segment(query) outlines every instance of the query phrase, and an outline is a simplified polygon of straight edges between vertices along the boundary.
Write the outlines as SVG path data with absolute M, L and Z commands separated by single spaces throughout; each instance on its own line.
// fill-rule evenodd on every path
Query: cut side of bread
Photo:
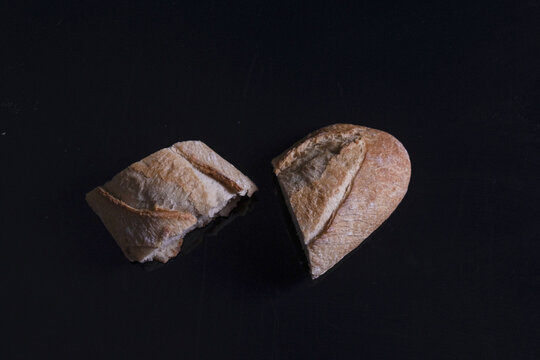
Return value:
M 312 277 L 316 278 L 324 273 L 355 248 L 388 218 L 403 198 L 407 190 L 411 171 L 409 157 L 403 145 L 396 139 L 385 132 L 360 126 L 345 124 L 336 124 L 318 130 L 308 135 L 272 161 L 273 167 L 309 262 Z
M 166 262 L 172 257 L 176 256 L 180 250 L 184 236 L 195 228 L 204 226 L 217 216 L 227 216 L 241 197 L 250 196 L 258 189 L 253 182 L 202 142 L 198 141 L 184 141 L 159 151 L 129 166 L 104 185 L 96 188 L 86 195 L 87 202 L 100 218 L 126 256 L 131 261 L 145 262 L 150 261 Z

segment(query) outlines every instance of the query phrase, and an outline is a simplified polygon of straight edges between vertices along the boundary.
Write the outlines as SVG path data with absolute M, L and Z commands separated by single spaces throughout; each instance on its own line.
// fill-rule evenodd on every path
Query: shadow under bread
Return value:
M 249 197 L 242 197 L 238 202 L 236 207 L 225 217 L 221 216 L 217 217 L 205 226 L 194 230 L 190 232 L 184 237 L 180 252 L 177 256 L 171 259 L 168 263 L 187 255 L 203 243 L 204 239 L 209 236 L 215 237 L 222 230 L 238 218 L 244 216 L 253 209 L 256 195 Z M 134 264 L 141 267 L 146 271 L 154 271 L 168 264 L 155 261 L 151 261 L 149 262 L 141 263 L 135 262 Z

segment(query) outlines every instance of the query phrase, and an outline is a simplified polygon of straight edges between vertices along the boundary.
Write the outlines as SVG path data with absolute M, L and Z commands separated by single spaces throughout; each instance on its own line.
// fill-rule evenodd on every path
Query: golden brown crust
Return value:
M 144 209 L 136 209 L 128 205 L 110 194 L 104 189 L 102 187 L 98 187 L 94 190 L 101 196 L 105 198 L 115 206 L 120 208 L 127 212 L 133 213 L 133 215 L 144 217 L 167 218 L 177 218 L 186 221 L 192 221 L 196 218 L 191 214 L 186 212 L 174 211 L 161 208 L 157 206 L 152 211 Z
M 243 188 L 234 181 L 218 171 L 215 167 L 211 166 L 200 161 L 193 155 L 182 150 L 181 147 L 176 147 L 175 145 L 174 149 L 178 152 L 195 167 L 200 171 L 205 174 L 213 178 L 227 188 L 233 192 L 239 192 Z
M 324 136 L 324 133 L 349 132 L 354 131 L 365 145 L 366 152 L 359 169 L 352 180 L 350 186 L 350 191 L 345 195 L 320 233 L 310 239 L 306 239 L 306 251 L 310 264 L 312 274 L 314 278 L 321 275 L 338 262 L 347 254 L 355 248 L 388 218 L 401 201 L 407 190 L 410 177 L 410 163 L 408 155 L 405 149 L 399 141 L 385 132 L 360 126 L 337 124 L 319 130 L 307 136 L 303 141 L 311 142 L 308 147 L 313 145 L 312 139 L 316 136 Z M 284 155 L 277 158 L 274 162 L 274 166 L 283 166 L 283 159 L 299 153 L 294 149 L 289 149 Z M 304 143 L 296 143 L 296 147 L 305 146 Z
M 101 219 L 128 259 L 141 262 L 153 260 L 165 262 L 179 252 L 184 235 L 196 227 L 203 226 L 217 216 L 239 196 L 251 196 L 257 188 L 247 177 L 201 142 L 197 141 L 179 142 L 170 147 L 158 151 L 131 165 L 114 176 L 112 180 L 88 193 L 86 198 L 88 203 Z
M 185 141 L 174 144 L 171 148 L 178 152 L 204 173 L 212 177 L 217 181 L 221 183 L 226 187 L 242 195 L 251 196 L 257 189 L 256 185 L 245 175 L 230 163 L 225 160 L 216 152 L 202 142 L 198 141 Z
M 289 189 L 285 187 L 286 192 L 289 197 L 289 202 L 294 212 L 305 242 L 309 243 L 313 237 L 317 235 L 326 225 L 327 221 L 332 218 L 335 208 L 341 201 L 345 195 L 354 176 L 360 167 L 364 154 L 364 144 L 358 138 L 351 142 L 340 149 L 338 154 L 335 154 L 328 162 L 324 170 L 318 178 L 314 179 L 312 178 L 310 183 L 306 184 L 298 189 Z M 280 174 L 285 175 L 285 171 Z
M 172 209 L 179 208 L 197 215 L 207 213 L 220 203 L 230 197 L 233 193 L 225 189 L 213 179 L 207 179 L 187 160 L 170 147 L 160 150 L 133 164 L 119 173 L 110 181 L 103 185 L 105 189 L 131 206 L 135 208 L 153 209 L 157 206 Z
M 291 165 L 292 162 L 299 157 L 301 153 L 305 151 L 315 144 L 319 143 L 325 139 L 333 137 L 341 137 L 345 138 L 350 137 L 357 137 L 359 133 L 359 130 L 357 126 L 348 124 L 334 124 L 317 130 L 309 134 L 294 144 L 286 151 L 272 160 L 275 174 L 278 175 L 284 169 Z
M 86 195 L 86 200 L 99 217 L 130 261 L 141 261 L 161 246 L 164 240 L 182 233 L 197 223 L 196 217 L 189 213 L 159 209 L 157 210 L 135 209 L 109 193 L 101 187 L 97 187 Z

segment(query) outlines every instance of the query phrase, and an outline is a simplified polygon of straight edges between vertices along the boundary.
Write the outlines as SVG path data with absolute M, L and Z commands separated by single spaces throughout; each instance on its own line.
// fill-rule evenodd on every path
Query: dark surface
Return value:
M 181 1 L 129 2 L 21 2 L 0 5 L 0 110 L 2 170 L 3 324 L 2 348 L 9 358 L 73 358 L 296 359 L 540 359 L 540 238 L 538 205 L 540 200 L 540 1 L 532 0 L 506 3 L 416 4 L 393 5 L 383 2 L 353 6 L 317 5 L 311 2 L 228 4 L 187 4 Z M 336 122 L 354 123 L 389 131 L 408 148 L 414 170 L 408 194 L 391 219 L 333 271 L 314 283 L 308 278 L 305 261 L 271 171 L 270 159 L 312 130 Z M 136 160 L 180 140 L 201 139 L 253 179 L 261 189 L 247 214 L 237 218 L 191 250 L 163 266 L 130 265 L 84 200 L 84 194 Z

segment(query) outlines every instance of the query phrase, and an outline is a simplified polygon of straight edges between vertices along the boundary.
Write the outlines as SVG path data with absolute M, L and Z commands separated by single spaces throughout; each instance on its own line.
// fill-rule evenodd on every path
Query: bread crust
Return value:
M 119 246 L 130 261 L 141 261 L 161 246 L 165 239 L 185 232 L 193 227 L 197 224 L 197 218 L 190 213 L 163 209 L 150 210 L 133 208 L 109 193 L 102 187 L 97 187 L 87 194 L 86 199 L 90 206 L 98 215 Z M 183 239 L 179 239 L 178 244 L 168 252 L 168 258 L 163 257 L 154 259 L 165 263 L 169 258 L 178 255 Z
M 327 137 L 346 138 L 352 134 L 364 145 L 365 154 L 356 158 L 358 169 L 344 163 L 341 173 L 342 179 L 354 172 L 349 185 L 349 191 L 344 194 L 341 200 L 334 208 L 331 216 L 322 227 L 320 232 L 309 237 L 303 235 L 310 235 L 299 231 L 309 260 L 312 278 L 315 278 L 323 274 L 354 249 L 388 218 L 398 205 L 407 191 L 411 172 L 410 160 L 407 151 L 398 140 L 386 132 L 361 126 L 346 124 L 336 124 L 318 130 L 305 137 L 272 161 L 273 166 L 298 228 L 302 229 L 306 225 L 305 214 L 298 217 L 296 201 L 304 202 L 305 198 L 295 199 L 294 194 L 287 193 L 287 186 L 284 182 L 283 174 L 297 159 L 310 153 L 310 149 Z M 329 197 L 332 191 L 332 184 L 328 182 L 328 188 L 318 196 Z M 311 212 L 305 212 L 309 218 Z M 308 202 L 303 206 L 311 206 Z
M 185 141 L 174 144 L 172 147 L 200 171 L 210 176 L 234 192 L 244 195 L 251 196 L 257 189 L 254 183 L 231 164 L 226 161 L 204 143 L 199 141 Z
M 86 200 L 102 221 L 126 256 L 131 261 L 145 262 L 153 260 L 164 262 L 177 255 L 180 250 L 184 235 L 196 227 L 203 226 L 224 209 L 228 208 L 240 196 L 251 196 L 257 189 L 253 182 L 203 143 L 198 141 L 179 142 L 170 147 L 160 150 L 133 164 L 113 177 L 111 181 L 90 191 L 86 196 Z M 185 148 L 189 149 L 184 152 L 177 151 Z

